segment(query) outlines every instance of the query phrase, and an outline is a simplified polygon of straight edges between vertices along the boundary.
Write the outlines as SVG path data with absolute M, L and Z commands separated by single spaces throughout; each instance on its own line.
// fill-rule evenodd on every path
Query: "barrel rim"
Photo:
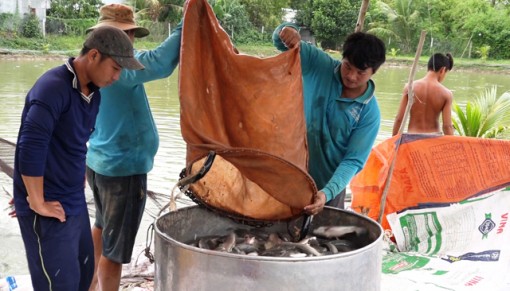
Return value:
M 182 211 L 189 211 L 190 208 L 198 208 L 201 206 L 195 205 L 180 208 L 174 211 L 166 213 L 156 218 L 154 222 L 154 229 L 157 235 L 156 236 L 166 240 L 170 243 L 192 252 L 221 257 L 225 257 L 244 260 L 266 261 L 283 262 L 299 262 L 314 261 L 337 260 L 335 259 L 354 256 L 360 253 L 364 253 L 373 248 L 380 248 L 384 232 L 380 224 L 368 217 L 359 214 L 355 212 L 336 208 L 327 206 L 325 208 L 346 213 L 368 221 L 376 225 L 380 232 L 379 236 L 371 243 L 361 248 L 352 251 L 336 254 L 331 254 L 322 256 L 318 256 L 299 258 L 280 257 L 262 256 L 253 256 L 229 253 L 222 252 L 211 250 L 206 250 L 183 243 L 169 236 L 160 229 L 157 222 L 164 217 Z

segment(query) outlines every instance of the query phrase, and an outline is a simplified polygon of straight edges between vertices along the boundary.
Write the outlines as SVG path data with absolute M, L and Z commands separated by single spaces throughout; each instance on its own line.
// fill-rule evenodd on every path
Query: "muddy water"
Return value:
M 180 133 L 179 116 L 179 106 L 177 88 L 178 76 L 175 72 L 170 78 L 147 83 L 146 87 L 150 100 L 150 104 L 157 124 L 160 136 L 160 147 L 156 157 L 154 168 L 149 175 L 149 190 L 168 195 L 176 182 L 180 171 L 184 168 L 185 146 Z M 2 104 L 0 108 L 0 137 L 10 140 L 15 141 L 18 130 L 25 95 L 39 76 L 49 68 L 62 64 L 64 60 L 8 60 L 0 59 L 0 96 Z M 0 231 L 2 239 L 2 246 L 0 250 L 0 278 L 12 274 L 28 274 L 23 246 L 16 221 L 8 217 L 7 201 L 12 190 L 12 182 L 9 177 L 0 172 Z M 374 77 L 379 104 L 382 112 L 382 125 L 378 138 L 378 142 L 390 136 L 394 117 L 397 111 L 403 85 L 408 80 L 409 68 L 401 67 L 392 67 L 384 65 Z M 498 86 L 498 93 L 510 90 L 510 74 L 463 72 L 453 70 L 448 76 L 444 84 L 453 91 L 457 102 L 463 103 L 474 98 L 487 87 L 494 85 Z M 147 208 L 137 239 L 137 245 L 145 245 L 147 228 L 159 211 L 161 205 L 149 201 Z M 415 78 L 421 78 L 425 73 L 425 69 L 421 67 Z M 168 203 L 167 198 L 160 198 L 160 204 Z

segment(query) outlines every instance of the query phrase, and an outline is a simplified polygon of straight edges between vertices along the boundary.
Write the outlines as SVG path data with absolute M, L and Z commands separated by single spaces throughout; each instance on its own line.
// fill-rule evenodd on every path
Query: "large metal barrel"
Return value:
M 362 226 L 368 229 L 369 242 L 362 248 L 343 253 L 313 257 L 295 258 L 240 255 L 202 249 L 182 243 L 196 240 L 197 237 L 212 235 L 225 235 L 233 229 L 244 228 L 251 228 L 198 206 L 192 206 L 168 213 L 158 218 L 155 223 L 155 290 L 167 291 L 174 290 L 251 290 L 293 290 L 322 290 L 375 291 L 380 290 L 382 259 L 382 242 L 383 230 L 375 221 L 353 212 L 327 207 L 313 219 L 311 231 L 319 226 L 342 225 Z M 267 231 L 287 231 L 288 222 L 278 222 L 268 227 Z

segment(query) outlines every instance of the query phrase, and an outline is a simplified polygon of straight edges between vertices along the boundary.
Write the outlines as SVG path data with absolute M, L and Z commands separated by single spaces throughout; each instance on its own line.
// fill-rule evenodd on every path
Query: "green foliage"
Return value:
M 51 17 L 47 17 L 46 28 L 47 33 L 51 34 L 70 35 L 75 35 L 82 36 L 86 34 L 86 30 L 97 23 L 97 18 L 75 19 L 67 19 Z
M 510 6 L 507 0 L 371 0 L 366 17 L 365 30 L 378 36 L 385 41 L 388 48 L 395 48 L 399 55 L 413 55 L 416 49 L 421 29 L 427 31 L 427 37 L 422 54 L 428 56 L 436 52 L 451 52 L 455 57 L 471 55 L 487 58 L 487 62 L 496 59 L 510 59 Z M 309 28 L 323 48 L 338 49 L 347 35 L 353 31 L 359 11 L 361 0 L 207 0 L 212 6 L 220 23 L 236 44 L 257 43 L 270 43 L 270 36 L 275 26 L 282 22 L 282 8 L 298 9 L 296 19 L 298 24 Z M 101 0 L 51 0 L 51 8 L 47 13 L 46 29 L 47 35 L 52 34 L 83 37 L 86 29 L 96 23 Z M 160 41 L 168 36 L 168 26 L 174 27 L 182 18 L 184 0 L 128 0 L 123 3 L 134 6 L 138 24 L 147 28 L 152 32 L 146 39 L 150 41 Z M 21 35 L 23 19 L 17 14 L 0 14 L 0 31 L 3 37 L 11 38 Z M 486 45 L 491 48 L 487 55 L 480 48 Z M 35 32 L 34 26 L 26 28 L 25 33 Z
M 46 32 L 50 34 L 77 35 L 81 36 L 85 34 L 86 29 L 92 26 L 96 23 L 99 16 L 99 9 L 103 4 L 101 0 L 52 0 L 50 9 L 47 11 Z
M 453 2 L 448 7 L 445 14 L 449 16 L 441 22 L 447 24 L 451 29 L 451 33 L 449 36 L 456 41 L 463 38 L 466 42 L 471 39 L 474 47 L 480 47 L 487 45 L 491 47 L 490 57 L 498 59 L 505 58 L 510 58 L 510 50 L 507 49 L 510 47 L 510 23 L 509 10 L 500 5 L 491 5 L 490 1 L 480 0 L 447 0 Z
M 289 0 L 240 0 L 240 2 L 244 7 L 247 14 L 252 25 L 258 29 L 264 28 L 267 31 L 272 31 L 277 25 L 281 23 L 282 18 L 283 14 L 282 8 L 288 8 Z
M 150 20 L 154 22 L 165 22 L 175 24 L 179 22 L 182 17 L 184 0 L 150 0 L 146 1 L 134 0 L 130 0 L 126 3 L 134 8 L 137 16 L 137 20 Z
M 271 43 L 272 39 L 270 33 L 263 33 L 254 29 L 251 29 L 247 31 L 234 37 L 233 42 L 235 45 L 244 44 L 264 44 Z
M 488 45 L 482 45 L 477 52 L 480 56 L 480 58 L 484 61 L 486 61 L 489 55 L 489 54 L 491 47 Z
M 395 0 L 391 5 L 382 1 L 377 1 L 374 6 L 373 15 L 372 20 L 376 22 L 369 23 L 369 28 L 368 32 L 388 40 L 392 39 L 398 42 L 401 50 L 405 53 L 409 53 L 415 51 L 415 44 L 419 35 L 420 29 L 418 25 L 423 16 L 421 16 L 415 1 L 403 0 Z
M 294 4 L 297 6 L 298 10 L 296 14 L 296 21 L 299 25 L 307 27 L 311 27 L 311 23 L 313 18 L 313 1 L 309 1 L 303 0 L 304 2 L 305 3 Z
M 35 50 L 39 51 L 43 48 L 45 43 L 43 39 L 39 38 L 12 37 L 7 38 L 0 34 L 0 47 L 9 48 L 17 50 Z
M 389 50 L 389 54 L 394 58 L 396 57 L 399 51 L 399 49 L 392 48 Z
M 41 29 L 39 24 L 39 20 L 35 15 L 31 14 L 24 18 L 20 29 L 20 32 L 23 37 L 32 38 L 37 38 L 42 36 Z
M 487 89 L 484 93 L 479 96 L 472 102 L 467 102 L 464 109 L 456 103 L 453 104 L 453 117 L 452 119 L 454 127 L 461 136 L 466 136 L 488 138 L 497 138 L 502 136 L 510 127 L 505 117 L 510 114 L 510 92 L 504 92 L 501 96 L 497 97 L 497 89 L 495 85 L 491 88 Z
M 243 42 L 249 39 L 260 39 L 260 37 L 255 35 L 256 33 L 253 28 L 249 20 L 248 14 L 243 6 L 239 0 L 212 0 L 211 4 L 216 15 L 221 25 L 230 36 L 234 35 L 234 40 L 244 39 Z
M 18 14 L 5 13 L 1 13 L 0 16 L 0 31 L 2 31 L 16 34 L 19 28 L 22 21 L 22 20 Z
M 322 49 L 339 49 L 347 36 L 354 31 L 355 25 L 358 17 L 360 6 L 360 1 L 348 0 L 316 0 L 307 8 L 312 10 L 310 27 L 315 34 L 316 40 L 321 43 Z
M 74 19 L 93 18 L 97 19 L 99 15 L 99 7 L 103 5 L 102 0 L 52 0 L 50 8 L 47 12 L 47 16 L 50 16 L 55 18 Z

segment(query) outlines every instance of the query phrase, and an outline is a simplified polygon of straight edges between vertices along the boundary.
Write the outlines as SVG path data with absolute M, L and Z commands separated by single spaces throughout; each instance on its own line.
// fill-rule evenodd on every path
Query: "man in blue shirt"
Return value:
M 181 25 L 180 23 L 169 37 L 154 50 L 146 51 L 136 51 L 135 56 L 146 68 L 142 71 L 123 71 L 118 82 L 106 88 L 101 89 L 101 93 L 104 98 L 99 111 L 94 132 L 90 138 L 87 156 L 87 180 L 93 192 L 96 206 L 96 219 L 92 230 L 97 268 L 96 275 L 92 284 L 93 288 L 98 283 L 102 290 L 118 290 L 122 271 L 122 264 L 130 262 L 137 232 L 144 212 L 147 194 L 147 174 L 153 167 L 154 158 L 159 147 L 159 138 L 155 122 L 153 118 L 144 86 L 146 82 L 168 77 L 178 65 L 180 53 Z M 135 38 L 147 36 L 150 32 L 145 28 L 136 25 L 132 7 L 120 4 L 109 4 L 101 7 L 99 21 L 90 31 L 105 26 L 113 26 L 123 30 L 133 42 Z
M 94 268 L 92 239 L 90 231 L 90 223 L 84 193 L 86 144 L 93 129 L 101 100 L 99 88 L 110 85 L 118 79 L 123 68 L 138 69 L 144 68 L 133 56 L 133 48 L 129 39 L 122 30 L 110 27 L 106 27 L 92 33 L 84 43 L 79 57 L 69 59 L 64 65 L 51 69 L 40 77 L 28 93 L 22 115 L 15 153 L 14 176 L 13 180 L 15 209 L 25 247 L 32 283 L 34 290 L 88 290 L 91 282 Z
M 304 109 L 307 126 L 307 138 L 309 154 L 309 172 L 316 183 L 319 190 L 313 204 L 306 206 L 305 211 L 309 214 L 316 214 L 322 210 L 325 204 L 344 209 L 345 188 L 355 174 L 361 170 L 367 159 L 376 138 L 380 124 L 380 111 L 374 93 L 376 84 L 370 79 L 385 61 L 385 47 L 383 42 L 375 36 L 360 32 L 349 35 L 343 46 L 342 61 L 336 60 L 320 49 L 301 40 L 297 26 L 290 23 L 282 23 L 273 34 L 273 42 L 281 52 L 299 45 L 303 80 Z

